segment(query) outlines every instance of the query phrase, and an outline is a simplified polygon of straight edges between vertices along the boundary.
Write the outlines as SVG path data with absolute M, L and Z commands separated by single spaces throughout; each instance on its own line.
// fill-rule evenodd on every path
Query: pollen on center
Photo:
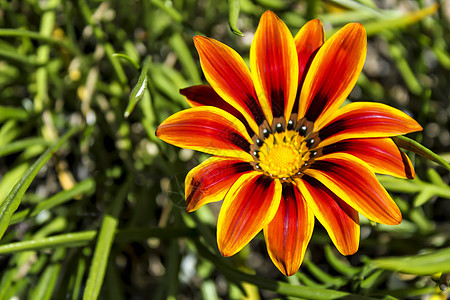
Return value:
M 280 178 L 287 178 L 292 176 L 296 174 L 300 168 L 303 162 L 301 154 L 293 145 L 285 143 L 287 144 L 277 144 L 272 147 L 268 150 L 266 155 L 260 161 L 260 166 L 262 170 L 268 173 L 272 176 Z

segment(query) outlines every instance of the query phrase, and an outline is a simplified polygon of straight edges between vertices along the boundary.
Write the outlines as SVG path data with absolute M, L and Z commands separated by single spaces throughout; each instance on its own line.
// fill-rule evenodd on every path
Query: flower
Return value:
M 324 226 L 337 249 L 345 256 L 357 252 L 360 236 L 359 213 L 371 220 L 385 224 L 399 224 L 402 218 L 400 210 L 375 177 L 375 172 L 403 178 L 414 178 L 414 169 L 408 157 L 398 149 L 390 137 L 421 130 L 421 126 L 406 114 L 382 103 L 356 102 L 341 107 L 358 79 L 364 64 L 367 44 L 365 29 L 361 24 L 348 24 L 324 42 L 323 26 L 319 20 L 311 20 L 293 37 L 284 23 L 270 10 L 262 15 L 250 49 L 250 71 L 243 60 L 234 50 L 218 41 L 207 37 L 195 36 L 194 41 L 205 76 L 210 85 L 192 86 L 181 91 L 192 107 L 170 116 L 157 129 L 157 136 L 168 143 L 184 148 L 192 149 L 215 155 L 190 171 L 186 178 L 185 192 L 188 213 L 207 203 L 223 200 L 217 223 L 217 243 L 222 256 L 231 256 L 239 251 L 263 229 L 269 256 L 278 269 L 286 275 L 293 275 L 300 266 L 313 231 L 315 217 Z

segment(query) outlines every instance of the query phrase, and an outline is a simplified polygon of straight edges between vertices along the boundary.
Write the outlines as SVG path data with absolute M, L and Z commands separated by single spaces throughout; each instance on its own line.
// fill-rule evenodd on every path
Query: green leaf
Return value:
M 140 67 L 138 63 L 129 56 L 125 54 L 119 53 L 115 53 L 114 52 L 113 57 L 116 57 L 121 58 L 127 61 L 132 65 L 138 70 L 140 69 Z
M 389 18 L 380 18 L 379 20 L 369 23 L 364 24 L 366 31 L 368 36 L 375 34 L 384 30 L 390 30 L 402 27 L 413 24 L 418 22 L 422 19 L 436 12 L 439 6 L 437 3 L 433 5 L 429 6 L 420 10 L 414 11 L 407 14 L 399 17 Z
M 450 247 L 430 252 L 428 253 L 411 256 L 382 258 L 373 260 L 371 263 L 375 268 L 377 268 L 406 273 L 420 275 L 429 275 L 441 272 L 450 272 Z
M 243 34 L 237 27 L 237 23 L 239 15 L 240 7 L 240 0 L 228 0 L 229 16 L 229 26 L 233 33 L 239 36 L 243 36 Z
M 450 170 L 450 164 L 438 155 L 419 143 L 411 139 L 404 136 L 397 136 L 392 138 L 394 142 L 395 142 L 397 146 L 406 150 L 411 151 L 418 154 L 423 157 L 435 162 L 447 169 L 449 172 Z
M 102 223 L 90 269 L 85 290 L 83 295 L 83 299 L 97 299 L 100 293 L 102 287 L 105 274 L 112 245 L 114 241 L 119 221 L 118 217 L 120 213 L 120 210 L 127 197 L 132 180 L 128 180 L 125 184 L 122 185 L 116 196 L 112 205 L 110 213 L 105 215 Z
M 1 147 L 0 148 L 0 157 L 23 150 L 35 145 L 43 145 L 47 147 L 48 143 L 45 139 L 38 137 L 31 137 L 33 138 L 28 138 L 10 143 Z
M 29 168 L 21 179 L 17 183 L 10 192 L 4 201 L 0 205 L 0 240 L 9 224 L 12 215 L 17 209 L 20 203 L 23 196 L 33 180 L 39 171 L 60 147 L 67 142 L 70 137 L 81 131 L 81 127 L 75 127 L 70 130 L 58 141 L 40 156 L 33 165 Z
M 29 113 L 25 110 L 20 108 L 4 106 L 0 106 L 0 122 L 2 122 L 6 120 L 14 120 L 12 119 L 20 120 L 24 120 L 28 118 L 29 118 Z
M 125 112 L 124 115 L 125 118 L 128 118 L 129 116 L 133 111 L 135 107 L 138 102 L 143 96 L 146 91 L 147 87 L 148 78 L 147 74 L 150 66 L 151 61 L 151 57 L 149 56 L 145 59 L 144 64 L 141 73 L 135 86 L 132 90 L 129 98 L 129 102 Z

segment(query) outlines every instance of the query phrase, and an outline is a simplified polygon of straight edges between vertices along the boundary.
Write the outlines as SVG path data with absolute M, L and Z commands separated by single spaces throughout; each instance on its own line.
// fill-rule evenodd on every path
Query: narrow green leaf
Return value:
M 151 57 L 149 56 L 145 59 L 144 64 L 141 73 L 135 86 L 132 90 L 129 98 L 129 102 L 125 112 L 123 116 L 127 119 L 134 109 L 139 100 L 141 99 L 146 91 L 148 78 L 147 74 L 150 67 L 151 61 Z
M 406 150 L 411 151 L 420 155 L 423 157 L 435 162 L 447 169 L 449 172 L 450 170 L 450 164 L 438 155 L 419 143 L 411 139 L 404 136 L 397 136 L 392 138 L 396 145 Z
M 193 58 L 186 43 L 183 39 L 181 34 L 179 32 L 175 32 L 169 40 L 169 43 L 174 52 L 176 53 L 181 64 L 184 72 L 191 79 L 194 84 L 200 84 L 202 83 L 200 75 L 196 63 Z
M 377 268 L 406 273 L 420 275 L 429 275 L 441 272 L 450 272 L 450 248 L 439 249 L 428 253 L 411 256 L 382 258 L 373 260 L 371 263 L 375 268 Z
M 126 183 L 122 185 L 115 198 L 109 214 L 106 214 L 103 220 L 99 234 L 87 281 L 85 290 L 83 296 L 83 300 L 97 299 L 100 293 L 102 287 L 112 245 L 114 241 L 119 221 L 118 218 L 121 209 L 125 201 L 132 181 L 129 178 Z
M 436 11 L 439 6 L 437 3 L 433 5 L 429 6 L 420 10 L 412 12 L 402 16 L 393 18 L 382 18 L 376 21 L 369 23 L 364 24 L 366 31 L 368 36 L 378 33 L 384 30 L 394 29 L 402 27 L 413 24 L 418 22 L 422 19 L 436 12 Z
M 80 257 L 77 262 L 77 269 L 75 274 L 73 274 L 74 281 L 73 286 L 72 299 L 79 299 L 79 296 L 81 292 L 82 280 L 83 280 L 86 268 L 86 260 L 84 257 Z
M 15 213 L 11 218 L 10 224 L 15 224 L 24 220 L 28 217 L 34 217 L 38 215 L 41 211 L 55 207 L 73 199 L 75 197 L 87 193 L 92 193 L 95 188 L 95 182 L 93 178 L 88 178 L 78 183 L 72 188 L 68 190 L 64 190 L 51 197 L 50 198 L 39 203 L 34 209 L 28 208 L 19 212 Z
M 31 137 L 33 138 L 28 138 L 10 143 L 1 147 L 0 148 L 0 157 L 14 153 L 29 148 L 30 146 L 39 145 L 43 145 L 47 147 L 48 143 L 45 139 L 38 137 Z
M 129 56 L 125 54 L 119 53 L 115 53 L 114 52 L 113 57 L 116 57 L 121 58 L 127 61 L 132 65 L 138 70 L 140 69 L 140 67 L 138 63 Z
M 337 257 L 333 252 L 333 251 L 328 243 L 325 247 L 325 256 L 330 266 L 338 272 L 344 275 L 351 277 L 360 272 L 361 271 L 357 268 L 353 267 L 347 262 L 345 262 Z
M 96 237 L 97 231 L 91 230 L 93 231 L 88 231 L 73 233 L 68 233 L 44 238 L 36 240 L 32 240 L 12 243 L 3 245 L 0 245 L 0 255 L 9 254 L 24 251 L 47 249 L 62 247 L 76 247 L 88 244 L 91 241 Z
M 0 106 L 0 122 L 2 122 L 6 120 L 10 120 L 14 119 L 19 120 L 24 120 L 28 118 L 29 118 L 29 113 L 25 110 L 20 108 L 14 107 L 4 106 Z
M 301 297 L 299 298 L 314 299 L 358 299 L 362 300 L 367 299 L 374 299 L 372 298 L 359 295 L 355 295 L 345 292 L 331 290 L 327 289 L 302 286 L 294 286 L 282 281 L 277 281 L 259 276 L 245 273 L 231 267 L 219 257 L 211 252 L 197 240 L 194 240 L 198 251 L 200 255 L 209 260 L 230 279 L 231 278 L 236 281 L 241 281 L 253 284 L 262 289 L 274 291 L 282 295 Z
M 92 230 L 91 231 L 87 231 L 71 233 L 67 233 L 48 237 L 37 240 L 33 240 L 10 243 L 4 245 L 0 245 L 0 255 L 12 254 L 17 252 L 46 249 L 52 249 L 60 247 L 77 247 L 86 245 L 95 239 L 98 231 Z M 142 228 L 131 228 L 118 231 L 116 241 L 119 243 L 129 243 L 135 241 L 144 240 L 151 237 L 163 239 L 172 239 L 180 237 L 194 237 L 198 236 L 198 232 L 192 228 L 152 228 L 144 227 Z
M 174 20 L 179 23 L 183 22 L 183 18 L 181 14 L 172 6 L 166 5 L 163 1 L 159 0 L 150 0 L 150 2 L 161 9 L 165 12 Z
M 9 224 L 11 217 L 18 207 L 24 194 L 35 177 L 39 171 L 59 148 L 66 143 L 68 139 L 80 131 L 81 131 L 81 127 L 75 127 L 70 130 L 52 146 L 39 157 L 33 165 L 29 168 L 21 179 L 17 183 L 13 188 L 6 198 L 0 205 L 0 238 L 2 237 Z
M 235 34 L 239 36 L 243 36 L 243 34 L 237 27 L 237 23 L 239 15 L 240 7 L 240 0 L 228 0 L 229 16 L 229 24 L 231 31 Z
M 94 255 L 89 273 L 89 275 L 83 297 L 84 300 L 91 299 L 97 299 L 100 293 L 103 282 L 110 251 L 115 236 L 116 230 L 118 223 L 118 219 L 114 217 L 106 214 L 103 220 L 98 239 Z
M 66 252 L 65 249 L 58 249 L 52 256 L 52 263 L 48 266 L 40 277 L 39 281 L 36 287 L 30 292 L 29 299 L 34 300 L 47 300 L 51 299 L 54 290 L 58 279 L 61 268 L 61 261 L 64 257 Z
M 435 189 L 431 188 L 425 188 L 414 198 L 413 205 L 414 207 L 418 207 L 421 206 L 431 199 L 435 194 Z

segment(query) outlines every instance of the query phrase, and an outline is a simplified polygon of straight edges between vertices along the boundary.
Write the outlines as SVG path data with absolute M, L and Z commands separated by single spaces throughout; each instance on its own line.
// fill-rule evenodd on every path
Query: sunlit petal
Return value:
M 194 40 L 195 46 L 199 54 L 201 66 L 207 80 L 219 96 L 236 108 L 245 118 L 252 129 L 257 132 L 258 125 L 262 123 L 264 119 L 264 115 L 259 107 L 250 72 L 243 59 L 233 49 L 218 41 L 210 38 L 195 35 Z
M 259 101 L 270 125 L 273 117 L 278 117 L 283 116 L 287 119 L 289 119 L 295 99 L 298 83 L 298 59 L 295 45 L 293 37 L 286 25 L 271 11 L 267 11 L 262 16 L 251 46 L 250 55 L 250 60 L 252 76 Z
M 282 189 L 280 182 L 255 171 L 241 176 L 230 189 L 225 198 L 219 214 L 217 228 L 217 239 L 220 252 L 225 256 L 230 256 L 239 251 L 271 221 L 277 211 L 280 202 Z
M 330 189 L 348 204 L 369 219 L 379 223 L 392 225 L 396 225 L 400 223 L 402 219 L 401 213 L 398 207 L 378 181 L 371 169 L 365 162 L 351 155 L 344 153 L 333 153 L 319 158 L 312 164 L 311 168 L 305 171 L 305 174 L 315 178 Z
M 252 142 L 243 124 L 236 118 L 230 114 L 218 108 L 209 106 L 203 106 L 187 109 L 179 112 L 166 119 L 158 128 L 156 134 L 159 138 L 169 143 L 179 147 L 196 150 L 211 154 L 241 158 L 245 160 L 251 160 L 252 156 L 248 153 Z
M 299 68 L 298 87 L 296 99 L 293 109 L 293 112 L 298 112 L 298 108 L 301 89 L 304 80 L 312 60 L 315 55 L 317 50 L 323 45 L 324 41 L 324 31 L 323 26 L 321 20 L 315 19 L 306 23 L 298 32 L 294 38 L 296 46 L 298 57 Z
M 353 254 L 358 250 L 360 233 L 359 219 L 358 212 L 341 199 L 326 186 L 317 180 L 306 175 L 301 178 L 296 180 L 298 186 L 307 203 L 308 207 L 312 210 L 315 216 L 327 231 L 331 239 L 339 251 L 344 255 L 349 255 Z
M 321 141 L 318 145 L 323 146 L 329 145 L 345 139 L 358 138 L 390 137 L 409 133 L 422 130 L 422 127 L 412 118 L 399 110 L 380 103 L 359 102 L 355 102 L 347 105 L 335 112 L 326 123 L 318 125 L 319 137 Z
M 185 96 L 187 101 L 192 107 L 203 106 L 213 106 L 221 109 L 229 113 L 234 116 L 238 119 L 245 125 L 250 136 L 254 134 L 253 130 L 249 126 L 247 121 L 241 113 L 234 107 L 218 95 L 212 87 L 208 85 L 196 85 L 198 86 L 193 86 L 180 90 L 180 93 Z
M 345 26 L 324 43 L 315 56 L 307 73 L 303 84 L 300 96 L 299 113 L 299 118 L 307 117 L 305 118 L 312 122 L 318 121 L 320 124 L 320 118 L 325 118 L 328 114 L 333 112 L 340 107 L 353 88 L 360 74 L 363 67 L 366 55 L 367 41 L 365 29 L 361 24 L 354 23 Z
M 390 175 L 403 178 L 413 179 L 415 175 L 414 169 L 411 162 L 406 154 L 402 152 L 390 138 L 375 138 L 371 139 L 352 139 L 346 140 L 327 146 L 322 149 L 322 154 L 329 154 L 338 152 L 342 152 L 350 154 L 359 158 L 368 164 L 375 173 Z
M 185 194 L 188 213 L 193 211 L 208 203 L 223 200 L 227 192 L 238 178 L 249 171 L 253 170 L 253 167 L 247 162 L 239 159 L 218 157 L 212 157 L 210 158 L 191 170 L 187 175 L 185 181 Z
M 282 273 L 288 276 L 293 275 L 299 268 L 302 262 L 308 244 L 312 235 L 314 224 L 314 216 L 311 210 L 309 209 L 303 196 L 294 184 L 283 184 L 282 196 L 280 204 L 276 214 L 270 223 L 264 229 L 264 234 L 267 246 L 268 252 L 273 262 Z

